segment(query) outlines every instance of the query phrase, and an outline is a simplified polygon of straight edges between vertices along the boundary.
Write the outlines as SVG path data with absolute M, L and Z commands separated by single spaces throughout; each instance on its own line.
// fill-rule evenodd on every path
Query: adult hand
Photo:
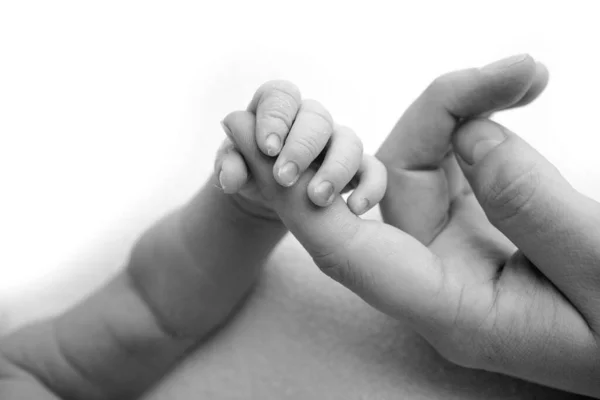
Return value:
M 389 186 L 382 208 L 384 220 L 415 237 L 438 257 L 427 280 L 438 283 L 422 300 L 431 310 L 413 318 L 417 327 L 442 354 L 458 364 L 507 374 L 578 393 L 600 396 L 600 355 L 597 335 L 600 319 L 600 205 L 574 190 L 551 164 L 519 137 L 505 128 L 488 120 L 478 119 L 462 123 L 461 118 L 486 113 L 488 108 L 496 108 L 498 94 L 516 81 L 504 74 L 520 70 L 523 77 L 534 74 L 532 87 L 523 86 L 524 97 L 504 91 L 506 98 L 501 103 L 522 105 L 534 99 L 547 80 L 547 70 L 525 57 L 496 72 L 496 79 L 489 76 L 490 71 L 462 71 L 439 78 L 411 107 L 400 120 L 377 155 L 388 166 Z M 397 303 L 388 311 L 415 310 L 413 306 Z M 377 296 L 378 288 L 366 285 L 369 295 Z M 392 299 L 384 295 L 376 300 L 387 304 Z M 431 118 L 422 118 L 426 109 Z
M 382 209 L 385 223 L 362 220 L 351 213 L 339 197 L 328 209 L 315 209 L 301 193 L 311 176 L 302 177 L 296 189 L 278 191 L 277 213 L 310 253 L 323 271 L 380 310 L 396 318 L 407 319 L 445 357 L 460 365 L 504 373 L 577 393 L 600 396 L 600 356 L 597 333 L 600 322 L 600 217 L 600 205 L 576 192 L 545 159 L 514 134 L 492 122 L 480 119 L 464 123 L 465 119 L 509 107 L 525 105 L 539 95 L 547 83 L 547 70 L 528 56 L 505 60 L 487 67 L 456 72 L 438 78 L 404 114 L 377 155 L 388 166 L 389 188 Z M 241 149 L 256 179 L 271 179 L 268 162 L 249 149 Z M 237 132 L 244 123 L 242 115 L 232 115 L 229 126 Z

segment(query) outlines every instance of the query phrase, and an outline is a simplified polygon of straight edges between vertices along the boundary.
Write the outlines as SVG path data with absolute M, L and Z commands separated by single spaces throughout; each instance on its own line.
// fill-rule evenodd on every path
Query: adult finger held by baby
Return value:
M 287 188 L 278 184 L 271 173 L 273 159 L 261 153 L 248 129 L 254 123 L 254 116 L 247 112 L 237 112 L 226 116 L 224 123 L 230 129 L 233 140 L 246 162 L 263 195 L 267 193 L 280 219 L 310 254 L 317 265 L 324 273 L 358 295 L 374 307 L 396 317 L 409 317 L 416 325 L 441 326 L 447 322 L 445 318 L 456 307 L 454 291 L 448 291 L 438 296 L 445 280 L 453 276 L 443 272 L 438 259 L 424 246 L 411 236 L 389 225 L 374 221 L 361 219 L 353 213 L 340 195 L 336 195 L 331 206 L 319 207 L 310 200 L 307 189 L 315 170 L 306 171 L 294 186 Z M 448 285 L 451 289 L 457 285 Z
M 315 174 L 313 170 L 306 171 L 294 186 L 287 188 L 278 184 L 272 173 L 274 159 L 263 154 L 258 147 L 248 128 L 254 124 L 254 114 L 247 112 L 235 112 L 228 115 L 224 120 L 224 124 L 227 128 L 234 143 L 241 153 L 252 176 L 263 196 L 269 199 L 282 220 L 307 248 L 311 254 L 321 254 L 337 250 L 345 245 L 351 238 L 358 228 L 360 221 L 349 209 L 338 193 L 330 207 L 324 208 L 315 205 L 308 196 L 307 189 L 309 183 Z

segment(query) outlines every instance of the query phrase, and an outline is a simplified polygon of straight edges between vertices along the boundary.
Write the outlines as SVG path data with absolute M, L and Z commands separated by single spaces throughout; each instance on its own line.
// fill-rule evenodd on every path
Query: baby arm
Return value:
M 286 231 L 280 221 L 254 217 L 243 210 L 217 187 L 214 176 L 189 204 L 163 219 L 143 235 L 133 249 L 126 269 L 95 294 L 60 317 L 30 326 L 2 340 L 0 344 L 3 365 L 0 365 L 0 399 L 32 398 L 97 399 L 134 398 L 160 377 L 195 344 L 224 321 L 251 287 L 266 257 Z
M 253 285 L 267 256 L 287 230 L 272 210 L 273 200 L 249 171 L 234 146 L 220 153 L 216 172 L 196 196 L 188 204 L 159 221 L 141 237 L 134 247 L 125 270 L 83 302 L 59 317 L 34 324 L 0 340 L 0 398 L 9 400 L 22 399 L 97 399 L 134 398 L 146 390 L 162 376 L 195 345 L 226 321 Z M 345 135 L 343 139 L 333 139 L 323 163 L 322 179 L 332 180 L 340 191 L 347 183 L 336 160 L 344 158 L 358 174 L 368 175 L 370 162 L 361 161 L 362 152 L 336 154 L 348 147 L 341 145 L 352 135 Z M 316 124 L 323 124 L 321 118 L 311 121 L 313 110 L 305 110 L 306 115 L 298 120 L 302 107 L 298 98 L 295 106 L 280 108 L 290 119 L 290 126 L 295 135 L 282 146 L 281 153 L 290 159 L 299 156 L 287 147 L 296 141 L 311 141 L 310 135 L 325 133 L 323 148 L 334 131 L 333 126 L 322 131 Z M 247 126 L 247 138 L 255 138 L 254 134 L 270 124 L 268 108 L 276 104 L 270 97 L 281 96 L 282 87 L 271 90 L 264 90 L 253 107 L 261 121 Z M 384 190 L 378 185 L 368 184 L 369 180 L 362 179 L 356 191 L 373 205 L 381 199 Z M 217 185 L 227 179 L 240 183 L 233 196 L 227 195 Z M 298 163 L 303 170 L 313 161 L 311 154 L 300 151 Z M 297 120 L 307 125 L 294 130 Z M 256 204 L 267 213 L 257 212 Z M 287 135 L 284 128 L 279 134 Z

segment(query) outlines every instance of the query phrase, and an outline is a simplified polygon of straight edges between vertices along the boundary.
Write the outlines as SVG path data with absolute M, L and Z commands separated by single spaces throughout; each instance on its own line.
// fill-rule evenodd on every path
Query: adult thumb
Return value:
M 458 129 L 453 139 L 454 149 L 459 158 L 460 164 L 478 200 L 491 223 L 508 237 L 527 257 L 541 271 L 585 314 L 585 309 L 591 306 L 590 298 L 597 298 L 597 284 L 600 272 L 596 266 L 600 254 L 594 254 L 600 242 L 600 205 L 576 191 L 550 162 L 522 139 L 502 126 L 486 119 L 476 119 L 468 122 Z

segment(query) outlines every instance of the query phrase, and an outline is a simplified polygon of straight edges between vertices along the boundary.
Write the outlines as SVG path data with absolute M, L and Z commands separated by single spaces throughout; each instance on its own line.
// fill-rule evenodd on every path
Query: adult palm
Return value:
M 599 395 L 599 368 L 594 306 L 599 286 L 582 284 L 579 271 L 600 263 L 600 254 L 595 250 L 600 243 L 599 231 L 592 222 L 600 216 L 600 206 L 573 190 L 550 163 L 518 137 L 504 128 L 487 120 L 464 120 L 490 111 L 527 104 L 539 95 L 547 83 L 547 70 L 529 57 L 517 57 L 483 69 L 459 71 L 439 78 L 405 113 L 377 154 L 388 168 L 389 188 L 381 207 L 384 221 L 413 236 L 429 249 L 436 259 L 429 264 L 427 300 L 415 296 L 418 308 L 409 299 L 399 310 L 384 298 L 384 310 L 399 316 L 406 313 L 406 304 L 418 328 L 444 356 L 462 365 L 506 373 L 548 385 L 587 394 Z

